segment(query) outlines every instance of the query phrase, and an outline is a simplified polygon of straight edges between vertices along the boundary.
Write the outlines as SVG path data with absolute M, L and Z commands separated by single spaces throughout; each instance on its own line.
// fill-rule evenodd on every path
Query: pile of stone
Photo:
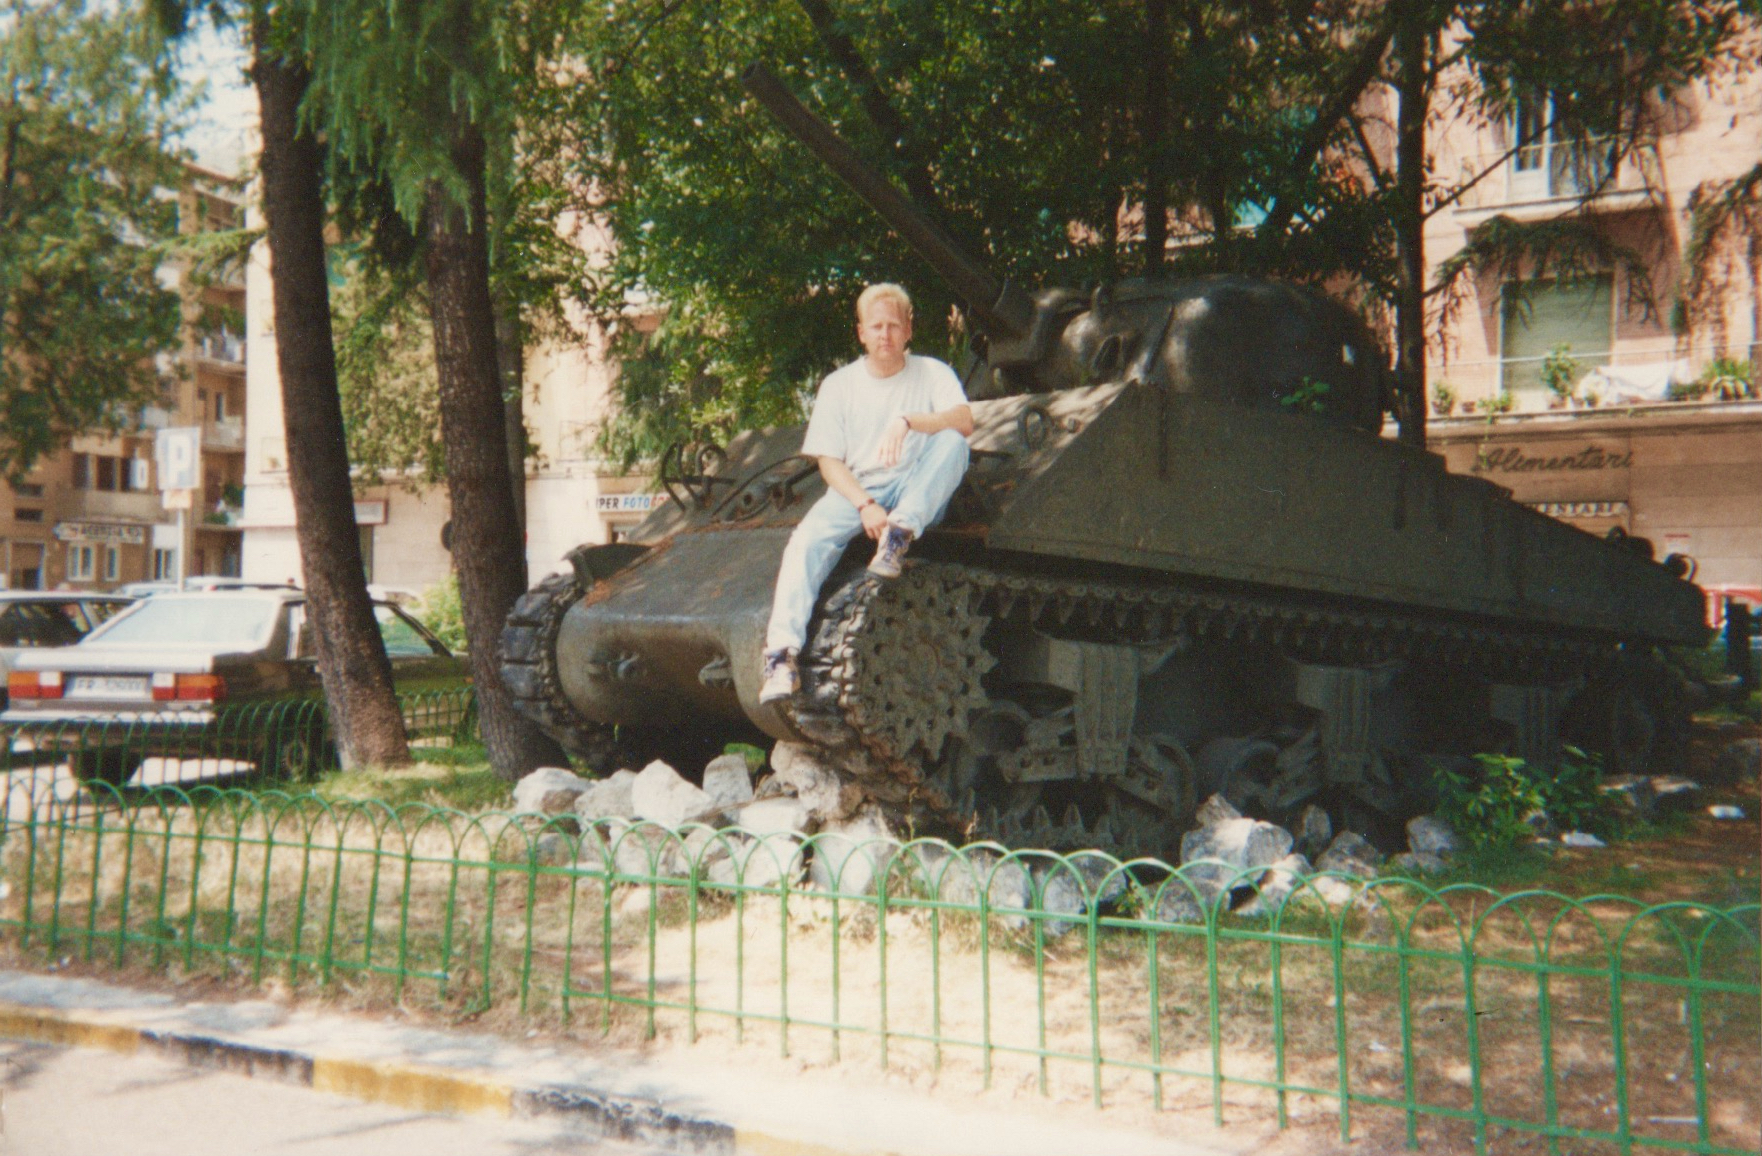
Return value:
M 771 755 L 771 775 L 756 783 L 746 756 L 728 753 L 711 761 L 695 784 L 662 760 L 592 781 L 560 768 L 541 768 L 519 779 L 514 791 L 515 812 L 543 817 L 548 829 L 534 845 L 540 862 L 556 865 L 579 846 L 579 861 L 612 865 L 620 874 L 663 878 L 684 876 L 695 866 L 701 877 L 715 883 L 764 887 L 811 878 L 815 886 L 857 894 L 871 890 L 897 847 L 878 809 L 799 744 L 779 743 Z
M 1292 831 L 1266 821 L 1245 817 L 1221 795 L 1214 795 L 1199 808 L 1196 827 L 1182 838 L 1179 870 L 1161 887 L 1158 916 L 1166 922 L 1202 922 L 1213 907 L 1241 916 L 1260 917 L 1271 914 L 1296 895 L 1315 898 L 1334 907 L 1352 901 L 1386 866 L 1407 872 L 1434 873 L 1444 870 L 1460 845 L 1450 826 L 1428 815 L 1408 822 L 1409 850 L 1389 859 L 1362 835 L 1351 831 L 1334 832 L 1327 813 L 1315 805 L 1305 809 Z

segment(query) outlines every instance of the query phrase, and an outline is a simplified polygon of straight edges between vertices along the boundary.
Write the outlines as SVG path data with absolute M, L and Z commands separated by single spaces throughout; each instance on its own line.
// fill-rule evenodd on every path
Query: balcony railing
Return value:
M 242 337 L 225 331 L 203 335 L 198 344 L 199 355 L 210 360 L 231 364 L 243 365 L 245 357 L 245 342 Z
M 243 438 L 244 434 L 242 417 L 229 417 L 216 422 L 206 424 L 203 428 L 202 440 L 204 449 L 235 451 L 243 449 Z
M 1618 141 L 1610 136 L 1576 141 L 1543 140 L 1521 148 L 1471 155 L 1462 160 L 1461 182 L 1469 187 L 1458 203 L 1459 210 L 1479 210 L 1530 203 L 1641 192 L 1657 183 L 1657 156 L 1654 147 L 1643 145 L 1617 160 Z
M 1683 357 L 1662 350 L 1606 350 L 1571 352 L 1580 369 L 1571 398 L 1558 397 L 1541 383 L 1540 369 L 1546 357 L 1474 359 L 1427 366 L 1433 397 L 1441 393 L 1455 401 L 1451 409 L 1456 415 L 1505 411 L 1532 412 L 1556 408 L 1631 407 L 1686 402 L 1743 401 L 1762 397 L 1762 383 L 1754 375 L 1762 365 L 1762 345 L 1728 351 L 1723 361 L 1717 362 L 1711 350 L 1696 350 Z M 1742 370 L 1748 353 L 1751 376 L 1747 380 L 1728 370 Z

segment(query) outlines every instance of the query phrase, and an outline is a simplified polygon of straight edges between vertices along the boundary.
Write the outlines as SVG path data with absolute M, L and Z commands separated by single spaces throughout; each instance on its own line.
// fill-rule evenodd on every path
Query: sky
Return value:
M 240 175 L 244 161 L 252 151 L 257 119 L 256 98 L 243 73 L 249 59 L 237 32 L 218 32 L 205 24 L 187 52 L 184 72 L 190 83 L 202 83 L 206 89 L 205 98 L 197 113 L 196 120 L 185 139 L 200 165 L 228 175 Z

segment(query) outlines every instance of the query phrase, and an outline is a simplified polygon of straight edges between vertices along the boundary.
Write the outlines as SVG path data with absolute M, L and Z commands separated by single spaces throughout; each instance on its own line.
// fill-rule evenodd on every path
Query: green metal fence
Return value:
M 905 845 L 693 826 L 685 829 L 404 806 L 216 786 L 78 786 L 47 753 L 10 773 L 0 856 L 0 930 L 27 952 L 127 969 L 166 969 L 342 988 L 355 998 L 429 1005 L 455 1015 L 491 1011 L 629 1038 L 722 1039 L 963 1083 L 1235 1119 L 1336 1120 L 1342 1138 L 1378 1132 L 1481 1149 L 1525 1133 L 1550 1152 L 1653 1149 L 1716 1153 L 1757 1151 L 1762 1084 L 1758 909 L 1495 891 L 1404 880 L 1305 880 L 1281 898 L 1278 885 L 1090 854 L 1063 856 L 919 840 Z

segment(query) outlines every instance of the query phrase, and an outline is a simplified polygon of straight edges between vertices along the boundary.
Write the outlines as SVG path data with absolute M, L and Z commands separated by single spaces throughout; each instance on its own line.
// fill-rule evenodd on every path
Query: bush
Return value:
M 1461 774 L 1441 765 L 1434 768 L 1434 780 L 1439 800 L 1437 816 L 1449 824 L 1472 850 L 1512 846 L 1533 834 L 1526 817 L 1538 810 L 1546 813 L 1560 829 L 1608 833 L 1612 830 L 1603 798 L 1601 757 L 1567 746 L 1551 774 L 1532 770 L 1521 757 L 1486 753 L 1474 755 L 1475 771 Z
M 457 653 L 464 653 L 468 648 L 461 601 L 456 575 L 449 574 L 447 578 L 425 590 L 420 599 L 410 609 L 447 647 Z
M 1544 359 L 1540 368 L 1540 376 L 1544 384 L 1554 396 L 1564 401 L 1573 397 L 1582 371 L 1581 363 L 1571 356 L 1571 345 L 1563 344 L 1553 347 Z

